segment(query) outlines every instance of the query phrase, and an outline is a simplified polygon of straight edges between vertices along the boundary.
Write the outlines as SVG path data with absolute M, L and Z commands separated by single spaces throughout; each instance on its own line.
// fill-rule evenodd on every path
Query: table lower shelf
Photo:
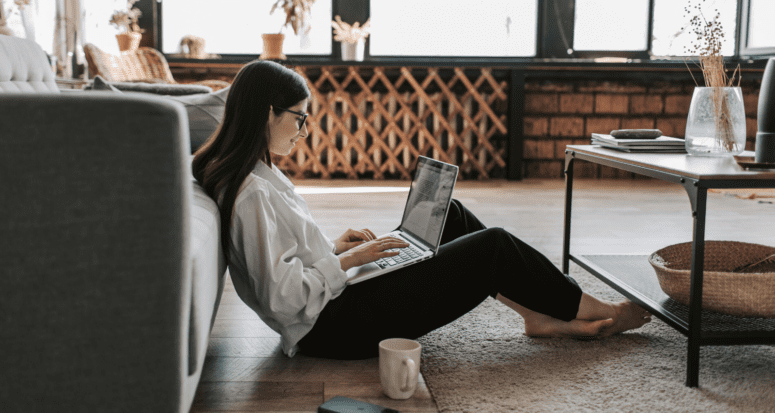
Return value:
M 661 319 L 686 336 L 689 334 L 688 307 L 668 297 L 660 287 L 654 270 L 649 263 L 646 255 L 604 254 L 592 255 L 570 256 L 571 260 L 625 296 L 645 307 L 655 316 Z M 701 325 L 701 345 L 775 344 L 775 318 L 740 317 L 709 311 L 703 311 Z

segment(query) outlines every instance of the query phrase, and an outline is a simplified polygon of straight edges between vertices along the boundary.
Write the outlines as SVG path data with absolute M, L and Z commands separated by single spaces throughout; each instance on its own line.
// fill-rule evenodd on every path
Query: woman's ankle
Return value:
M 617 311 L 614 303 L 598 299 L 583 292 L 576 317 L 576 319 L 583 320 L 602 320 L 614 318 L 617 316 Z

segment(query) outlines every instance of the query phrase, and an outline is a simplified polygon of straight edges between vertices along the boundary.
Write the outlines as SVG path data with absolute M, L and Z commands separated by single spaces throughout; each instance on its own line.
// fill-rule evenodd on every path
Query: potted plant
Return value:
M 285 35 L 282 32 L 285 27 L 290 25 L 297 36 L 300 30 L 304 30 L 304 33 L 308 33 L 310 29 L 308 22 L 312 5 L 316 0 L 277 0 L 272 7 L 270 14 L 273 14 L 278 8 L 282 8 L 286 14 L 286 18 L 278 33 L 274 34 L 262 34 L 264 48 L 263 52 L 260 56 L 261 59 L 286 59 L 287 57 L 283 54 L 282 47 Z
M 13 12 L 12 8 L 6 9 L 8 10 L 3 10 L 3 2 L 0 0 L 0 34 L 4 35 L 13 36 L 15 32 L 8 27 L 8 19 Z M 31 0 L 14 0 L 14 2 L 18 8 L 18 12 L 21 13 L 26 5 L 30 5 Z
M 142 13 L 134 5 L 138 0 L 128 0 L 126 10 L 117 10 L 111 16 L 110 24 L 119 29 L 120 33 L 116 35 L 120 51 L 124 52 L 136 50 L 139 46 L 140 41 L 144 30 L 139 27 L 138 20 Z
M 688 154 L 698 156 L 731 156 L 739 154 L 745 149 L 746 137 L 746 121 L 740 84 L 739 67 L 729 78 L 724 67 L 724 59 L 721 50 L 724 32 L 718 11 L 710 22 L 703 13 L 701 6 L 690 7 L 685 8 L 687 13 L 696 13 L 690 20 L 691 31 L 696 37 L 687 51 L 699 54 L 699 63 L 705 83 L 703 88 L 694 79 L 697 86 L 694 91 L 690 105 L 685 134 L 685 144 Z M 735 85 L 735 75 L 737 75 L 737 85 Z
M 341 42 L 342 52 L 342 60 L 350 60 L 363 61 L 365 41 L 369 34 L 370 18 L 361 27 L 359 22 L 355 22 L 352 26 L 343 22 L 338 14 L 332 24 L 334 31 L 334 40 Z

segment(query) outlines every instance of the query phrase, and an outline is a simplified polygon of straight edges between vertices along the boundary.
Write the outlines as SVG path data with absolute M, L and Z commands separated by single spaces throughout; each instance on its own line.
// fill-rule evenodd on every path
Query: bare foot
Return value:
M 640 306 L 628 300 L 610 305 L 614 309 L 615 315 L 612 319 L 613 323 L 600 331 L 600 336 L 607 336 L 638 328 L 651 321 L 651 314 Z
M 614 320 L 610 319 L 590 321 L 577 319 L 567 322 L 545 315 L 536 313 L 537 315 L 531 317 L 525 318 L 525 335 L 532 337 L 550 337 L 581 338 L 588 338 L 599 337 L 605 331 L 612 328 L 614 324 Z

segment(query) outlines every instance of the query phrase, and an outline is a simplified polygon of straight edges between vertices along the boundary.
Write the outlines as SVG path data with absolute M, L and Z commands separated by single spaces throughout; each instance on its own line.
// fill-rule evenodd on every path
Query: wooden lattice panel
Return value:
M 278 167 L 295 178 L 337 178 L 410 179 L 418 156 L 422 155 L 459 165 L 462 179 L 504 178 L 506 173 L 507 129 L 506 117 L 508 88 L 507 80 L 496 80 L 489 68 L 464 69 L 363 67 L 353 66 L 327 66 L 321 67 L 299 66 L 294 69 L 307 80 L 311 90 L 308 124 L 309 138 L 297 143 L 290 156 L 278 160 Z

